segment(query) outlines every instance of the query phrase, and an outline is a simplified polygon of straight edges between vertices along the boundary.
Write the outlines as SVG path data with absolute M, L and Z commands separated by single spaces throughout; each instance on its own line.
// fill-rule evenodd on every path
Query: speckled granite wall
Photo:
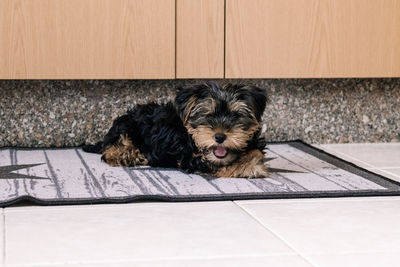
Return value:
M 86 141 L 93 142 L 101 139 L 111 125 L 113 119 L 122 114 L 136 103 L 142 103 L 153 100 L 164 102 L 173 98 L 177 86 L 184 86 L 203 81 L 189 80 L 147 80 L 67 81 L 12 81 L 2 80 L 0 84 L 0 146 L 25 146 L 32 147 L 55 146 L 71 146 L 78 145 Z M 268 79 L 264 80 L 235 80 L 229 81 L 254 84 L 266 88 L 269 95 L 269 104 L 264 115 L 265 133 L 268 140 L 273 141 L 300 139 L 312 143 L 379 142 L 400 141 L 400 79 Z

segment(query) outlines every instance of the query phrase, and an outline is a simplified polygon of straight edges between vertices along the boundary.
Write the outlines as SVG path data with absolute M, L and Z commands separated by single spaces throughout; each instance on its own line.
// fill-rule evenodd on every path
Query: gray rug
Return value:
M 219 178 L 206 177 L 185 173 L 175 169 L 153 168 L 146 166 L 128 168 L 111 167 L 100 161 L 100 155 L 83 152 L 80 148 L 44 149 L 0 148 L 0 206 L 7 206 L 22 200 L 30 200 L 39 204 L 49 205 L 65 204 L 115 203 L 139 200 L 184 201 L 221 200 L 309 197 L 327 197 L 400 195 L 400 184 L 381 176 L 374 174 L 310 146 L 300 141 L 294 141 L 283 143 L 271 143 L 265 148 L 267 160 L 270 168 L 270 177 L 257 179 Z

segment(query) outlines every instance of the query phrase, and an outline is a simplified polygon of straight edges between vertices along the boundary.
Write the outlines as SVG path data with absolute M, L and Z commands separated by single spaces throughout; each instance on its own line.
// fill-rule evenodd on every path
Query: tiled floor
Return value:
M 43 266 L 98 267 L 113 266 L 117 267 L 140 266 L 268 266 L 398 266 L 400 251 L 400 197 L 370 197 L 366 198 L 266 200 L 184 203 L 141 203 L 117 205 L 55 206 L 51 207 L 25 206 L 12 207 L 1 210 L 0 230 L 0 259 L 4 266 Z M 400 181 L 400 144 L 384 144 L 321 145 L 321 148 L 371 170 Z
M 400 143 L 375 143 L 371 144 L 343 144 L 321 145 L 318 147 L 326 151 L 367 169 L 400 182 Z

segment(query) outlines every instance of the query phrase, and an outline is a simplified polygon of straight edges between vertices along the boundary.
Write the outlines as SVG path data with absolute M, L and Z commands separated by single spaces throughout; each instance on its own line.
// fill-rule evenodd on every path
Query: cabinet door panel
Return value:
M 0 0 L 0 78 L 11 79 L 98 79 L 174 78 L 175 74 L 175 0 Z
M 254 78 L 269 77 L 273 78 L 320 77 L 400 77 L 400 0 L 249 0 L 226 0 L 226 78 Z
M 177 0 L 177 65 L 176 74 L 177 78 L 223 78 L 224 74 L 224 0 Z

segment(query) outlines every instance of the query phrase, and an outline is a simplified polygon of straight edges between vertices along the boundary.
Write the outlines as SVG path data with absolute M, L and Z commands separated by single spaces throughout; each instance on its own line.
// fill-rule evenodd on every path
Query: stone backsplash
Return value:
M 177 88 L 205 81 L 203 80 L 0 80 L 0 146 L 49 147 L 75 146 L 87 142 L 94 142 L 100 140 L 110 127 L 113 120 L 137 103 L 145 103 L 149 101 L 164 102 L 173 99 Z M 264 125 L 265 135 L 268 141 L 280 141 L 298 139 L 311 143 L 383 142 L 400 141 L 400 79 L 252 79 L 250 80 L 216 80 L 220 83 L 240 83 L 253 84 L 267 89 L 269 100 L 264 116 Z

